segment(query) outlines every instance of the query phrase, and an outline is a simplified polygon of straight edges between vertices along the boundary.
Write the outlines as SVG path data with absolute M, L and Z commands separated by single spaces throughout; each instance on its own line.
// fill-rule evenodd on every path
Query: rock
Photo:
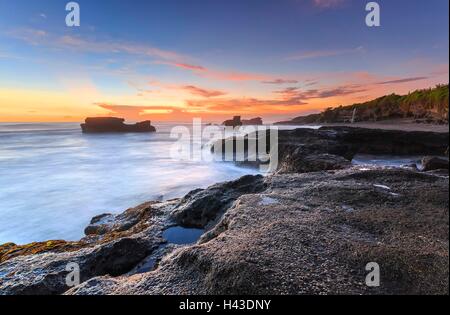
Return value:
M 422 171 L 429 171 L 443 169 L 448 170 L 449 168 L 449 159 L 447 158 L 429 156 L 422 158 Z
M 403 168 L 408 168 L 414 170 L 418 170 L 417 164 L 415 163 L 409 163 L 411 164 L 407 164 L 400 166 Z
M 342 127 L 321 127 L 322 131 L 328 130 L 336 133 L 336 140 L 341 143 L 349 146 L 356 153 L 370 154 L 413 155 L 428 155 L 426 154 L 443 155 L 448 146 L 449 134 L 447 133 L 414 131 L 384 130 L 379 130 L 362 128 Z
M 11 243 L 0 245 L 0 263 L 19 256 L 35 255 L 36 254 L 48 252 L 65 252 L 76 251 L 89 245 L 83 242 L 69 242 L 61 240 L 51 240 L 53 241 L 41 242 L 36 242 L 25 245 L 18 245 Z
M 227 120 L 222 123 L 222 125 L 227 126 L 235 127 L 240 126 L 242 126 L 241 117 L 242 116 L 234 116 L 232 120 Z
M 260 192 L 241 195 L 226 212 L 215 226 L 195 245 L 178 248 L 160 262 L 159 267 L 154 271 L 128 277 L 96 277 L 70 290 L 65 294 L 251 294 L 448 294 L 448 179 L 404 169 L 375 169 L 364 171 L 354 168 L 331 172 L 298 173 L 273 175 L 265 179 L 266 188 Z M 378 287 L 369 287 L 364 284 L 367 273 L 365 267 L 368 262 L 378 262 L 382 271 L 382 285 Z M 378 188 L 374 184 L 388 186 L 390 190 Z M 390 192 L 395 192 L 400 196 L 393 196 Z M 277 201 L 267 203 L 268 198 Z
M 262 118 L 258 117 L 257 118 L 253 118 L 248 120 L 242 120 L 242 125 L 263 125 L 263 121 Z
M 173 208 L 174 201 L 158 203 L 154 202 L 142 204 L 136 208 L 132 208 L 117 216 L 103 215 L 95 217 L 91 222 L 91 227 L 87 236 L 78 242 L 51 241 L 20 246 L 11 243 L 0 246 L 0 294 L 60 294 L 69 289 L 66 284 L 65 279 L 68 273 L 66 266 L 70 263 L 79 264 L 81 281 L 86 281 L 93 277 L 103 275 L 119 276 L 131 270 L 139 263 L 159 247 L 163 241 L 161 237 L 162 232 L 167 225 L 167 216 Z
M 284 158 L 282 162 L 279 166 L 278 173 L 302 173 L 319 171 L 324 170 L 335 170 L 348 168 L 352 166 L 351 161 L 348 160 L 341 156 L 329 154 L 313 154 L 309 155 L 294 154 L 288 157 Z
M 209 222 L 216 222 L 226 209 L 230 207 L 233 202 L 243 194 L 259 192 L 265 188 L 264 179 L 261 175 L 253 176 L 250 175 L 239 178 L 238 180 L 214 185 L 204 190 L 200 189 L 192 191 L 185 196 L 174 209 L 171 216 L 175 222 L 182 226 L 187 227 L 205 228 Z
M 144 240 L 128 238 L 123 238 L 104 245 L 86 248 L 76 251 L 58 252 L 51 252 L 25 256 L 19 256 L 13 259 L 8 260 L 0 265 L 0 292 L 5 295 L 40 295 L 61 294 L 70 288 L 66 284 L 66 276 L 70 273 L 66 269 L 68 264 L 75 263 L 79 265 L 81 281 L 85 281 L 94 276 L 110 274 L 109 275 L 116 276 L 126 272 L 130 269 L 147 255 L 150 249 Z
M 81 126 L 83 133 L 99 133 L 118 132 L 122 133 L 127 132 L 155 132 L 156 128 L 152 126 L 150 121 L 145 121 L 141 122 L 131 125 L 124 124 L 125 120 L 121 118 L 109 117 L 97 117 L 95 118 L 87 118 L 84 124 L 81 124 Z
M 103 235 L 107 233 L 116 232 L 120 232 L 125 231 L 131 228 L 139 223 L 146 222 L 150 217 L 156 213 L 156 210 L 152 208 L 152 205 L 157 204 L 157 202 L 147 202 L 137 207 L 126 210 L 124 213 L 117 215 L 108 214 L 104 214 L 94 217 L 91 221 L 88 227 L 86 227 L 85 232 L 86 235 Z
M 344 127 L 323 127 L 317 130 L 305 128 L 278 131 L 278 170 L 285 172 L 308 172 L 322 170 L 341 169 L 346 167 L 356 154 L 366 154 L 413 155 L 426 155 L 433 154 L 440 155 L 444 153 L 448 146 L 449 137 L 448 133 L 420 132 L 410 132 L 391 130 L 384 130 Z M 266 137 L 266 152 L 269 152 L 271 145 L 268 131 L 249 134 L 244 139 L 243 154 L 245 161 L 236 161 L 241 164 L 248 163 L 257 166 L 261 163 L 256 156 L 257 162 L 248 161 L 248 157 L 255 156 L 254 152 L 259 152 L 257 147 L 251 146 L 250 138 Z M 212 148 L 213 152 L 222 145 L 222 158 L 225 159 L 225 147 L 233 147 L 234 160 L 236 160 L 237 138 L 229 138 L 215 143 Z

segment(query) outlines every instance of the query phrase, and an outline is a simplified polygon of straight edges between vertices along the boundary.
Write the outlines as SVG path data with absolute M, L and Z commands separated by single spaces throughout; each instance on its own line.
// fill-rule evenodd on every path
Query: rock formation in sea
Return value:
M 182 198 L 161 202 L 148 202 L 118 215 L 105 214 L 95 217 L 85 231 L 86 237 L 77 242 L 54 241 L 24 245 L 7 244 L 0 246 L 0 294 L 239 294 L 448 294 L 449 252 L 448 248 L 449 196 L 448 164 L 428 158 L 423 161 L 429 168 L 389 168 L 351 165 L 350 160 L 356 153 L 409 154 L 442 156 L 448 145 L 448 134 L 419 133 L 343 128 L 323 128 L 319 130 L 304 130 L 280 131 L 280 161 L 278 171 L 268 176 L 245 176 L 237 180 L 194 190 Z M 201 228 L 205 231 L 196 244 L 186 246 L 169 244 L 163 239 L 163 232 L 174 225 Z M 381 287 L 365 286 L 366 265 L 369 261 L 378 263 L 382 272 Z M 74 262 L 80 266 L 81 284 L 72 288 L 66 287 L 67 264 Z M 150 259 L 157 263 L 144 272 L 138 267 Z
M 226 126 L 230 126 L 235 127 L 245 125 L 263 125 L 263 123 L 262 118 L 259 117 L 246 120 L 245 119 L 243 120 L 242 121 L 241 116 L 234 116 L 233 119 L 224 121 L 222 124 L 222 125 Z
M 103 133 L 114 132 L 118 133 L 137 132 L 156 132 L 156 127 L 152 126 L 150 121 L 139 122 L 135 124 L 131 125 L 125 124 L 125 119 L 121 118 L 109 117 L 96 117 L 94 118 L 87 118 L 84 124 L 81 124 L 81 126 L 83 133 Z
M 242 120 L 242 125 L 263 125 L 263 121 L 262 118 L 258 117 L 256 118 L 254 118 L 246 120 Z
M 221 125 L 234 127 L 241 126 L 242 126 L 241 116 L 234 116 L 233 119 L 224 121 Z

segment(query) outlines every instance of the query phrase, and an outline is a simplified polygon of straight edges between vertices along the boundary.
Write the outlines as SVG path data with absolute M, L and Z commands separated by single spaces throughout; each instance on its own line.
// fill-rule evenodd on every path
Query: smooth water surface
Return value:
M 180 197 L 195 188 L 203 188 L 218 182 L 236 179 L 246 174 L 255 174 L 259 170 L 237 167 L 232 163 L 180 160 L 171 159 L 170 147 L 177 139 L 170 139 L 170 131 L 174 124 L 155 124 L 158 133 L 132 134 L 82 134 L 78 124 L 66 123 L 55 124 L 43 123 L 41 124 L 0 124 L 0 243 L 13 242 L 18 244 L 55 239 L 76 240 L 83 236 L 83 231 L 92 217 L 102 213 L 119 213 L 128 208 L 150 200 L 165 200 L 176 197 Z

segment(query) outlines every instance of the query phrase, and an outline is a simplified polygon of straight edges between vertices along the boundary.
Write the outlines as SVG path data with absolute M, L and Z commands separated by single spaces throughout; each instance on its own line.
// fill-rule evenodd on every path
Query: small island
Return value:
M 141 132 L 156 132 L 156 128 L 151 125 L 151 121 L 147 121 L 139 122 L 133 125 L 125 124 L 125 119 L 121 118 L 111 117 L 96 117 L 94 118 L 87 118 L 84 124 L 81 124 L 82 132 L 85 133 L 118 133 Z
M 254 118 L 247 120 L 241 120 L 241 116 L 234 116 L 233 119 L 224 121 L 222 124 L 222 125 L 226 126 L 230 126 L 234 127 L 246 125 L 263 125 L 263 121 L 261 117 Z

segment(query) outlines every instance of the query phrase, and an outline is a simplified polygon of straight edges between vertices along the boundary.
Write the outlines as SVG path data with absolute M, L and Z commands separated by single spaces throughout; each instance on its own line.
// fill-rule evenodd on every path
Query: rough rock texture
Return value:
M 449 168 L 449 162 L 448 158 L 437 157 L 433 157 L 427 156 L 422 159 L 422 169 L 423 171 L 442 170 L 446 169 L 447 171 Z
M 98 218 L 86 229 L 90 234 L 78 242 L 52 241 L 21 246 L 13 244 L 7 244 L 0 247 L 2 262 L 0 266 L 0 294 L 59 294 L 65 292 L 68 288 L 65 280 L 68 273 L 66 266 L 70 263 L 77 263 L 80 268 L 81 281 L 85 281 L 95 276 L 106 275 L 118 276 L 127 272 L 146 257 L 163 242 L 161 235 L 163 229 L 167 224 L 167 211 L 171 211 L 173 207 L 173 201 L 164 203 L 146 203 L 138 207 L 130 209 L 110 220 L 109 224 L 99 224 Z
M 255 176 L 247 175 L 237 180 L 212 186 L 205 190 L 201 189 L 195 190 L 186 195 L 180 202 L 171 215 L 175 222 L 186 227 L 190 227 L 205 228 L 208 223 L 214 223 L 232 203 L 243 194 L 254 193 L 264 190 L 265 188 L 264 180 L 262 176 Z
M 345 170 L 299 174 L 274 175 L 266 178 L 267 189 L 261 193 L 243 195 L 237 199 L 218 224 L 195 245 L 178 249 L 166 256 L 155 271 L 126 277 L 96 277 L 70 290 L 66 294 L 292 294 L 448 294 L 449 259 L 448 254 L 448 178 L 402 169 L 381 169 L 361 170 L 354 168 Z M 376 289 L 365 286 L 365 267 L 368 262 L 378 262 L 381 270 L 381 286 Z
M 448 146 L 449 137 L 448 133 L 419 132 L 411 132 L 342 127 L 323 127 L 317 130 L 309 129 L 282 130 L 278 132 L 278 171 L 286 173 L 297 172 L 308 172 L 329 169 L 340 169 L 350 166 L 350 162 L 356 154 L 381 154 L 404 155 L 444 155 Z M 244 138 L 244 156 L 246 160 L 255 155 L 251 152 L 258 152 L 258 142 L 255 147 L 254 142 L 248 140 L 257 137 L 267 137 L 266 144 L 266 153 L 271 148 L 269 132 L 260 132 L 256 134 L 252 134 Z M 229 146 L 234 148 L 233 160 L 236 160 L 237 142 L 236 138 L 229 138 L 218 142 L 212 147 L 212 151 L 222 152 L 222 157 L 225 158 L 225 148 Z M 247 163 L 240 164 L 260 164 L 258 163 Z
M 152 126 L 150 121 L 145 121 L 137 123 L 133 125 L 124 124 L 125 120 L 121 118 L 109 117 L 97 117 L 95 118 L 87 118 L 84 124 L 81 124 L 81 126 L 83 133 L 96 133 L 119 132 L 155 132 L 156 128 Z

